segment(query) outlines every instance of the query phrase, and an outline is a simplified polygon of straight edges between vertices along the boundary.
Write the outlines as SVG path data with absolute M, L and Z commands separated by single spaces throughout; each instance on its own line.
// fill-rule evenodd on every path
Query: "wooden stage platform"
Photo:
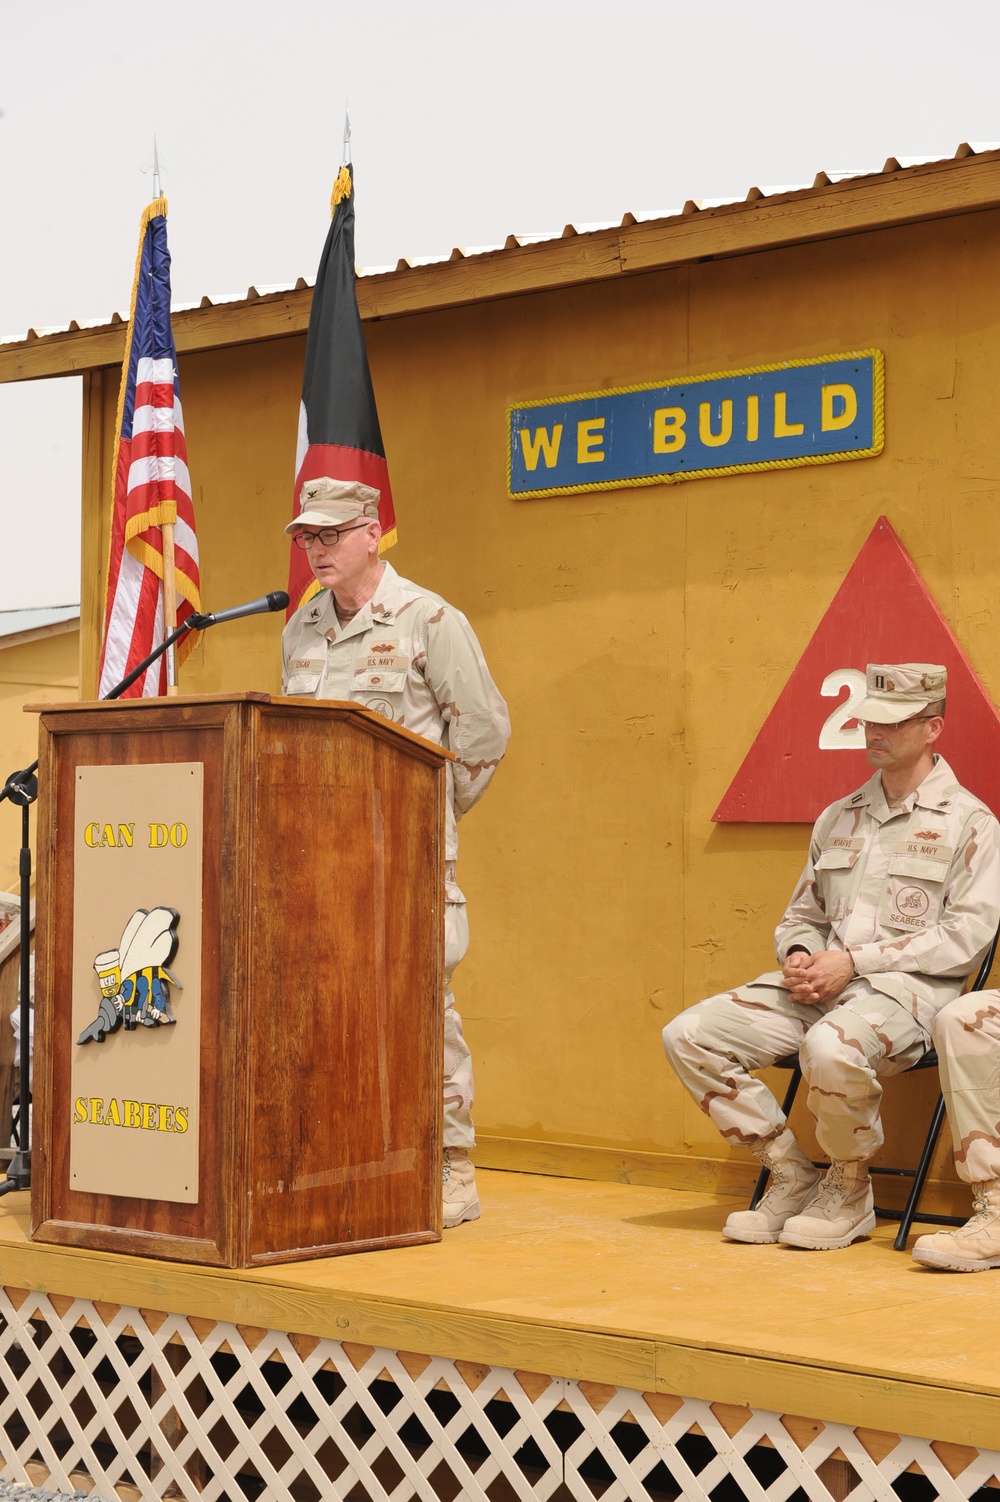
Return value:
M 891 1248 L 896 1225 L 882 1224 L 871 1239 L 841 1252 L 823 1253 L 725 1243 L 718 1233 L 735 1199 L 694 1192 L 480 1170 L 483 1219 L 446 1233 L 441 1244 L 236 1272 L 32 1244 L 27 1235 L 27 1194 L 0 1200 L 0 1280 L 10 1307 L 43 1324 L 105 1324 L 109 1339 L 139 1332 L 148 1347 L 167 1315 L 183 1316 L 198 1342 L 226 1327 L 225 1351 L 253 1352 L 269 1333 L 309 1357 L 322 1342 L 337 1342 L 356 1372 L 419 1376 L 431 1358 L 440 1359 L 432 1387 L 455 1385 L 440 1372 L 458 1373 L 472 1395 L 488 1373 L 500 1372 L 495 1392 L 536 1403 L 555 1379 L 554 1407 L 585 1401 L 598 1416 L 614 1394 L 645 1395 L 643 1414 L 668 1424 L 685 1399 L 699 1405 L 696 1431 L 706 1433 L 706 1416 L 737 1435 L 753 1413 L 775 1416 L 801 1452 L 825 1429 L 838 1442 L 816 1452 L 818 1475 L 825 1452 L 863 1471 L 858 1454 L 877 1465 L 904 1439 L 897 1470 L 913 1469 L 917 1439 L 948 1473 L 991 1485 L 1000 1438 L 1000 1273 L 965 1276 L 931 1272 Z M 186 1399 L 175 1402 L 188 1476 L 200 1442 Z M 167 1495 L 136 1477 L 134 1465 L 123 1495 Z M 976 1486 L 958 1487 L 937 1486 L 940 1496 L 972 1496 Z M 370 1479 L 359 1491 L 329 1490 L 326 1495 L 377 1496 Z M 258 1495 L 292 1496 L 272 1479 Z M 857 1497 L 883 1494 L 869 1477 Z M 396 1354 L 397 1365 L 381 1366 L 375 1352 Z M 759 1442 L 773 1444 L 776 1431 L 765 1424 Z M 660 1495 L 627 1485 L 618 1495 Z M 5 1476 L 19 1473 L 7 1446 Z M 862 1448 L 846 1448 L 847 1430 Z M 170 1339 L 183 1344 L 175 1321 Z

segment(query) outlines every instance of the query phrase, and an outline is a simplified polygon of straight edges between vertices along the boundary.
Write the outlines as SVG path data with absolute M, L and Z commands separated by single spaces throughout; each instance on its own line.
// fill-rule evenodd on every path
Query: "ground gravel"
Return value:
M 89 1502 L 103 1502 L 93 1493 L 87 1493 L 78 1490 L 71 1493 L 56 1492 L 40 1487 L 34 1487 L 8 1482 L 0 1481 L 0 1502 L 7 1502 L 7 1498 L 14 1502 L 82 1502 L 82 1498 Z

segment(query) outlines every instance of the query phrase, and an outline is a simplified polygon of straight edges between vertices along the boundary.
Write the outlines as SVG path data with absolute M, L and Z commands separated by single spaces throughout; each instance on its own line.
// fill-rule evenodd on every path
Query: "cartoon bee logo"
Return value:
M 172 908 L 158 907 L 151 910 L 137 909 L 126 924 L 118 948 L 100 952 L 95 958 L 94 965 L 101 991 L 101 1000 L 97 1016 L 84 1030 L 76 1042 L 83 1044 L 103 1040 L 122 1025 L 129 1033 L 140 1025 L 152 1028 L 176 1023 L 170 1007 L 170 985 L 183 989 L 181 983 L 168 967 L 178 947 L 177 927 L 181 915 Z

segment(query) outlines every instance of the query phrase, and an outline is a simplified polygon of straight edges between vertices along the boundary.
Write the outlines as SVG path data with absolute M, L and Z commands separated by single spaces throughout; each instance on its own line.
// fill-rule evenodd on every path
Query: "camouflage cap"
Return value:
M 943 700 L 946 696 L 947 672 L 944 666 L 919 663 L 894 664 L 868 664 L 866 674 L 866 696 L 857 707 L 856 715 L 859 720 L 882 724 L 897 724 L 916 715 L 930 704 Z
M 324 476 L 304 481 L 300 493 L 300 513 L 283 529 L 287 535 L 302 527 L 329 527 L 362 520 L 377 520 L 380 491 L 357 481 L 346 481 Z

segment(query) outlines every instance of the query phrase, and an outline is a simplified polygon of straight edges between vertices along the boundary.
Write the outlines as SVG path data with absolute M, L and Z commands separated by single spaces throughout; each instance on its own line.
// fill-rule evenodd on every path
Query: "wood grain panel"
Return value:
M 403 754 L 357 714 L 332 711 L 336 719 L 275 705 L 263 718 L 257 768 L 255 830 L 270 843 L 254 861 L 254 990 L 258 997 L 253 1020 L 252 1253 L 256 1261 L 272 1259 L 281 1247 L 314 1248 L 316 1254 L 361 1241 L 439 1231 L 442 1000 L 441 779 L 439 768 Z M 290 1075 L 301 1082 L 291 1112 L 269 1084 Z M 282 864 L 270 858 L 274 848 L 290 853 Z

